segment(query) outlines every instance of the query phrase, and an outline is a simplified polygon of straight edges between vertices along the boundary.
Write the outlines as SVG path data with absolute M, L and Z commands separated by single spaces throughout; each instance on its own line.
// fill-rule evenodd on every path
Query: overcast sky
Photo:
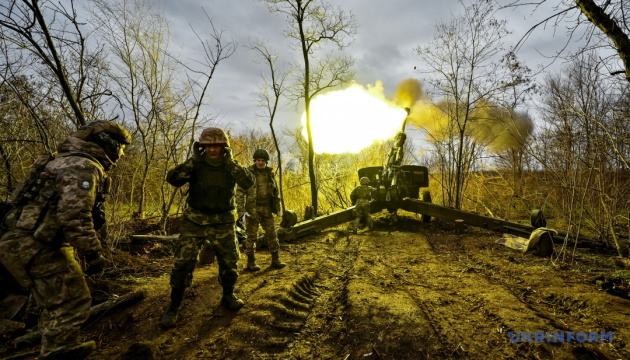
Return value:
M 216 27 L 224 31 L 225 41 L 232 39 L 239 45 L 234 55 L 221 63 L 210 86 L 211 106 L 205 110 L 221 119 L 220 125 L 229 128 L 247 128 L 254 127 L 268 129 L 268 120 L 254 115 L 265 112 L 255 106 L 258 87 L 261 82 L 260 74 L 269 69 L 253 61 L 254 53 L 246 48 L 251 38 L 264 39 L 271 50 L 280 54 L 287 62 L 300 54 L 288 48 L 288 41 L 283 34 L 286 23 L 284 15 L 269 13 L 265 4 L 255 0 L 157 0 L 171 26 L 173 42 L 172 50 L 184 57 L 199 57 L 199 42 L 191 30 L 191 25 L 200 35 L 209 24 L 201 8 L 208 13 Z M 356 82 L 364 86 L 382 80 L 387 94 L 392 92 L 400 81 L 411 77 L 423 81 L 424 75 L 413 69 L 421 62 L 413 50 L 418 46 L 430 42 L 434 35 L 435 25 L 439 22 L 448 22 L 455 13 L 461 13 L 463 6 L 456 0 L 345 0 L 331 2 L 354 14 L 359 29 L 353 43 L 347 50 L 355 59 Z M 563 40 L 551 36 L 551 30 L 535 32 L 518 55 L 531 69 L 546 61 L 538 52 L 552 53 L 551 49 L 558 46 Z M 550 13 L 539 10 L 532 18 L 523 10 L 518 12 L 506 11 L 499 13 L 509 20 L 508 27 L 515 33 L 513 38 L 505 39 L 508 46 L 516 42 L 537 19 Z M 301 115 L 292 104 L 284 103 L 277 123 L 293 126 L 299 126 Z

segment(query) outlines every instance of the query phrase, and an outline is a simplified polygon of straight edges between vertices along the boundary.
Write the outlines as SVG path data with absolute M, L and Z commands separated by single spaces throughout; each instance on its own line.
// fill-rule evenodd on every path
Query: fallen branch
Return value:
M 127 294 L 115 299 L 106 301 L 100 304 L 93 306 L 90 310 L 90 315 L 87 321 L 82 325 L 84 327 L 98 320 L 112 312 L 114 312 L 126 307 L 132 305 L 145 298 L 145 291 L 137 291 L 132 293 Z M 33 346 L 39 345 L 41 341 L 41 331 L 35 331 L 26 335 L 16 338 L 14 342 L 15 349 L 22 349 Z
M 131 235 L 132 243 L 137 244 L 152 242 L 171 242 L 177 240 L 179 237 L 179 233 L 174 235 Z

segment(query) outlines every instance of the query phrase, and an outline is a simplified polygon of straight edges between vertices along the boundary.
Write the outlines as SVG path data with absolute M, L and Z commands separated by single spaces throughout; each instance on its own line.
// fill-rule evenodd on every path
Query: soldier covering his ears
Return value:
M 234 293 L 234 287 L 239 275 L 237 265 L 240 255 L 235 230 L 237 215 L 234 196 L 237 184 L 243 188 L 248 189 L 254 184 L 254 175 L 233 159 L 228 137 L 222 129 L 214 127 L 203 129 L 198 143 L 195 143 L 195 154 L 183 163 L 170 170 L 167 176 L 167 181 L 177 188 L 189 183 L 189 192 L 180 230 L 180 236 L 175 246 L 174 262 L 170 277 L 171 293 L 171 301 L 160 323 L 164 328 L 175 326 L 182 303 L 185 289 L 191 285 L 194 271 L 201 248 L 209 243 L 216 255 L 219 267 L 219 281 L 223 288 L 221 304 L 236 312 L 245 304 Z

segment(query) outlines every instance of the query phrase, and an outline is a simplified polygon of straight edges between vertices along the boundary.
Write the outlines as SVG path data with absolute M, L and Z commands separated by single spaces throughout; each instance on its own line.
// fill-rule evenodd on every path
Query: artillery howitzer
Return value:
M 404 198 L 415 199 L 420 199 L 420 188 L 429 186 L 429 176 L 427 167 L 416 165 L 402 165 L 404 150 L 404 146 L 407 136 L 405 132 L 406 120 L 403 123 L 401 131 L 396 134 L 393 147 L 390 149 L 385 166 L 380 166 L 363 168 L 358 170 L 358 174 L 359 178 L 366 177 L 370 179 L 370 183 L 376 190 L 376 194 L 374 200 L 376 207 L 381 209 L 385 208 L 394 213 L 400 207 L 400 203 Z M 422 200 L 426 202 L 431 202 L 431 198 L 429 190 L 422 191 Z M 422 214 L 422 219 L 425 223 L 430 221 L 430 216 Z
M 431 195 L 428 189 L 421 192 L 420 189 L 429 187 L 429 176 L 428 169 L 424 166 L 402 164 L 406 137 L 405 130 L 406 122 L 405 118 L 401 131 L 396 134 L 393 145 L 388 154 L 386 164 L 382 166 L 366 167 L 358 170 L 358 177 L 369 177 L 370 185 L 376 189 L 376 194 L 370 205 L 371 214 L 387 209 L 393 215 L 399 209 L 420 214 L 422 222 L 429 222 L 432 217 L 455 222 L 456 226 L 464 224 L 527 238 L 537 229 L 545 227 L 547 223 L 541 210 L 535 210 L 530 214 L 531 226 L 481 215 L 434 204 L 432 204 Z M 283 221 L 277 235 L 282 240 L 289 240 L 314 233 L 353 220 L 355 206 L 346 209 L 300 222 L 293 222 Z M 566 234 L 558 232 L 548 232 L 548 236 L 541 238 L 538 249 L 538 253 L 545 256 L 550 255 L 553 249 L 553 238 L 563 240 Z

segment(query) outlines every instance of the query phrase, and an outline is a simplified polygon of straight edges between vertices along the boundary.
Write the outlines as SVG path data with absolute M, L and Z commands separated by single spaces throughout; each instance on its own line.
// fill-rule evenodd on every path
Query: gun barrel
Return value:
M 405 108 L 405 110 L 407 113 L 407 115 L 403 121 L 402 127 L 401 128 L 401 132 L 404 133 L 405 133 L 405 131 L 407 120 L 409 116 L 410 112 L 410 108 Z

